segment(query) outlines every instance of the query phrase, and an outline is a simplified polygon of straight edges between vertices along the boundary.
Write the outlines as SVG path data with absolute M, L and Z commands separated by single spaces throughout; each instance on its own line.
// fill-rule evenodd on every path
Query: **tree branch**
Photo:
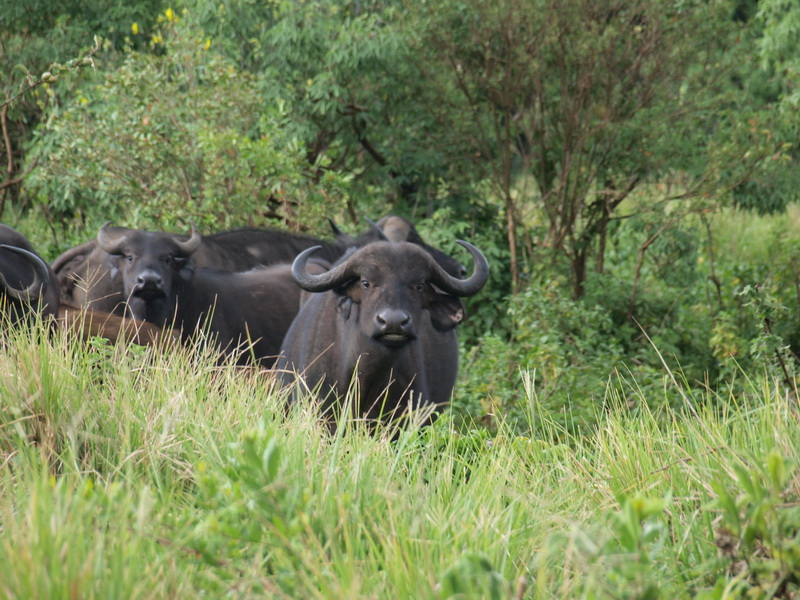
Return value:
M 0 182 L 0 190 L 3 190 L 14 185 L 21 183 L 24 179 L 36 166 L 38 162 L 38 156 L 25 172 L 15 178 Z M 0 214 L 2 214 L 2 210 L 0 210 Z

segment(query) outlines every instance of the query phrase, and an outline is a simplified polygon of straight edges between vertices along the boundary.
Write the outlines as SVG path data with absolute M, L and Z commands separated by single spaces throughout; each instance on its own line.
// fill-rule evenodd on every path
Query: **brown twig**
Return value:
M 35 88 L 45 83 L 50 83 L 56 80 L 58 72 L 57 70 L 55 76 L 48 71 L 42 75 L 39 79 L 34 82 L 14 96 L 5 100 L 0 107 L 6 107 Z M 89 66 L 95 66 L 91 59 L 100 48 L 98 43 L 93 48 L 89 49 L 86 54 L 78 59 L 70 61 L 66 65 L 79 69 Z M 56 67 L 51 65 L 51 69 L 56 70 Z M 64 70 L 64 67 L 59 68 Z

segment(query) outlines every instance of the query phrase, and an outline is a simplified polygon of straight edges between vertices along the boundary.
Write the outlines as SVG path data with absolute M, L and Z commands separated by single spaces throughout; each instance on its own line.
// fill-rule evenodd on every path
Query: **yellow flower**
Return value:
M 168 8 L 165 12 L 166 17 L 168 21 L 173 21 L 174 17 L 174 13 L 172 8 Z
M 158 44 L 162 42 L 162 38 L 157 34 L 153 34 L 152 37 L 152 43 L 154 44 Z
M 131 27 L 132 31 L 132 32 L 134 35 L 138 35 L 139 31 L 139 27 L 137 22 L 134 22 Z
M 203 47 L 205 49 L 203 50 L 208 50 L 210 48 L 211 44 L 211 39 L 209 38 L 208 37 Z

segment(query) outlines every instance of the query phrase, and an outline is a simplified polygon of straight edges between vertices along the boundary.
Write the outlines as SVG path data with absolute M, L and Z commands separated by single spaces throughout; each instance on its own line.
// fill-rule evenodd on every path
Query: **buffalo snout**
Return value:
M 404 345 L 416 338 L 413 327 L 413 320 L 410 314 L 405 310 L 394 308 L 386 308 L 375 314 L 373 328 L 374 333 L 373 336 L 385 344 L 392 346 Z
M 140 295 L 150 293 L 155 293 L 164 294 L 164 280 L 162 275 L 156 271 L 151 269 L 145 269 L 137 275 L 136 282 L 134 289 L 135 294 Z

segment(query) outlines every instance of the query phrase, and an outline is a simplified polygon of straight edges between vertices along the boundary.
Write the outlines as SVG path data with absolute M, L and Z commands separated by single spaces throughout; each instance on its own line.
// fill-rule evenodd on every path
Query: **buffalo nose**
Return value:
M 392 332 L 404 333 L 408 331 L 411 325 L 411 316 L 404 310 L 390 308 L 380 311 L 375 317 L 376 325 L 381 333 Z
M 137 280 L 138 285 L 143 286 L 152 286 L 161 287 L 163 282 L 163 278 L 157 273 L 153 271 L 144 271 L 138 275 Z

